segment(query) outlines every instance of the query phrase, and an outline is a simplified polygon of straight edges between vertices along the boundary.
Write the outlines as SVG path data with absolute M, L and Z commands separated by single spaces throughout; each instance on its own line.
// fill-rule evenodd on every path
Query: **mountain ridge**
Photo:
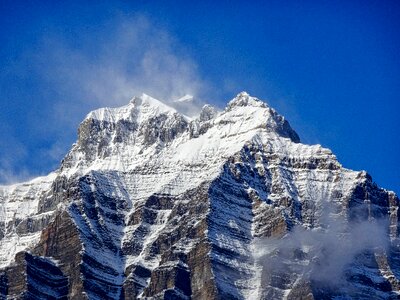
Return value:
M 229 102 L 221 113 L 208 105 L 204 105 L 198 117 L 188 117 L 148 95 L 133 98 L 128 105 L 118 108 L 103 108 L 89 113 L 79 127 L 77 141 L 62 161 L 60 169 L 43 178 L 9 187 L 0 187 L 2 211 L 0 215 L 2 246 L 0 250 L 0 295 L 38 299 L 53 296 L 80 299 L 84 296 L 90 299 L 172 298 L 217 299 L 222 298 L 245 299 L 276 299 L 306 297 L 335 297 L 351 295 L 362 299 L 372 293 L 380 300 L 398 296 L 400 268 L 394 254 L 398 251 L 398 199 L 395 193 L 378 188 L 367 173 L 344 169 L 331 151 L 318 145 L 304 145 L 285 119 L 261 100 L 242 92 Z M 376 252 L 377 243 L 363 245 L 338 272 L 348 273 L 345 282 L 338 287 L 315 284 L 314 274 L 323 269 L 313 261 L 312 255 L 329 264 L 326 254 L 314 251 L 316 244 L 276 248 L 277 252 L 265 253 L 257 257 L 255 252 L 259 245 L 268 248 L 274 239 L 292 235 L 295 241 L 299 227 L 309 232 L 325 231 L 336 237 L 343 230 L 351 235 L 351 224 L 360 224 L 361 228 L 371 220 L 385 220 L 385 230 L 389 246 Z M 52 287 L 51 278 L 57 278 L 58 286 Z M 341 229 L 336 232 L 332 226 L 338 223 Z M 375 255 L 359 254 L 366 249 Z M 34 268 L 41 276 L 31 275 Z M 300 264 L 311 266 L 305 270 Z M 269 265 L 279 266 L 274 271 Z

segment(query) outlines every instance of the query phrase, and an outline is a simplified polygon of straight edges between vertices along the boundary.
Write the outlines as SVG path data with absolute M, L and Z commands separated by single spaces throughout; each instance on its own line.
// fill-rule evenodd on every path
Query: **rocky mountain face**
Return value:
M 79 127 L 77 140 L 57 171 L 26 183 L 0 187 L 0 299 L 398 299 L 400 295 L 400 267 L 398 197 L 392 192 L 379 188 L 365 171 L 357 172 L 343 168 L 331 151 L 318 145 L 305 145 L 283 117 L 263 102 L 242 92 L 221 112 L 206 104 L 197 118 L 190 118 L 146 95 L 132 99 L 128 105 L 118 108 L 105 108 L 90 112 Z

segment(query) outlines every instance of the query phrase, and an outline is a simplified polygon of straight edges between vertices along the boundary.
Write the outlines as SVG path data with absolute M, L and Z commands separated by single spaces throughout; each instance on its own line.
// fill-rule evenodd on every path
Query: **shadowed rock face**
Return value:
M 358 299 L 397 299 L 400 286 L 400 250 L 398 240 L 399 200 L 395 194 L 377 187 L 367 173 L 348 170 L 342 167 L 328 149 L 301 144 L 297 135 L 286 120 L 260 100 L 241 92 L 223 112 L 217 113 L 212 107 L 204 106 L 199 118 L 190 120 L 171 108 L 145 95 L 118 109 L 103 109 L 90 113 L 79 128 L 79 140 L 68 154 L 57 172 L 31 182 L 9 187 L 0 187 L 0 201 L 4 214 L 0 215 L 1 235 L 0 299 L 279 299 L 332 299 L 337 296 Z

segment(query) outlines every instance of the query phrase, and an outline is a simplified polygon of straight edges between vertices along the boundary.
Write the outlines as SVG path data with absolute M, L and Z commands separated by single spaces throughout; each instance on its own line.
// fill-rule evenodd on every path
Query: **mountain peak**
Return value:
M 163 102 L 143 93 L 141 96 L 137 96 L 133 97 L 127 105 L 115 108 L 110 108 L 108 107 L 97 109 L 89 113 L 86 117 L 86 119 L 93 119 L 101 121 L 114 122 L 121 120 L 131 120 L 134 118 L 136 118 L 138 122 L 165 113 L 177 113 L 176 109 L 168 105 Z
M 267 106 L 264 102 L 259 99 L 255 97 L 250 96 L 247 92 L 243 91 L 242 91 L 233 99 L 228 103 L 227 107 L 228 111 L 234 107 L 252 106 L 255 107 L 267 107 Z

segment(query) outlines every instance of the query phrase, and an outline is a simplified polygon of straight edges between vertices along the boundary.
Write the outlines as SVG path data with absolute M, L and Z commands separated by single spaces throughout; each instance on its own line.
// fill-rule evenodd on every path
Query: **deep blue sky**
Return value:
M 380 186 L 400 192 L 400 1 L 251 1 L 181 1 L 113 1 L 100 3 L 77 1 L 0 1 L 0 183 L 21 180 L 55 169 L 76 138 L 77 127 L 88 111 L 101 106 L 116 106 L 126 103 L 133 94 L 143 91 L 165 99 L 186 91 L 222 107 L 227 101 L 243 90 L 266 101 L 287 118 L 305 143 L 321 143 L 331 149 L 345 167 L 357 170 L 366 169 Z

